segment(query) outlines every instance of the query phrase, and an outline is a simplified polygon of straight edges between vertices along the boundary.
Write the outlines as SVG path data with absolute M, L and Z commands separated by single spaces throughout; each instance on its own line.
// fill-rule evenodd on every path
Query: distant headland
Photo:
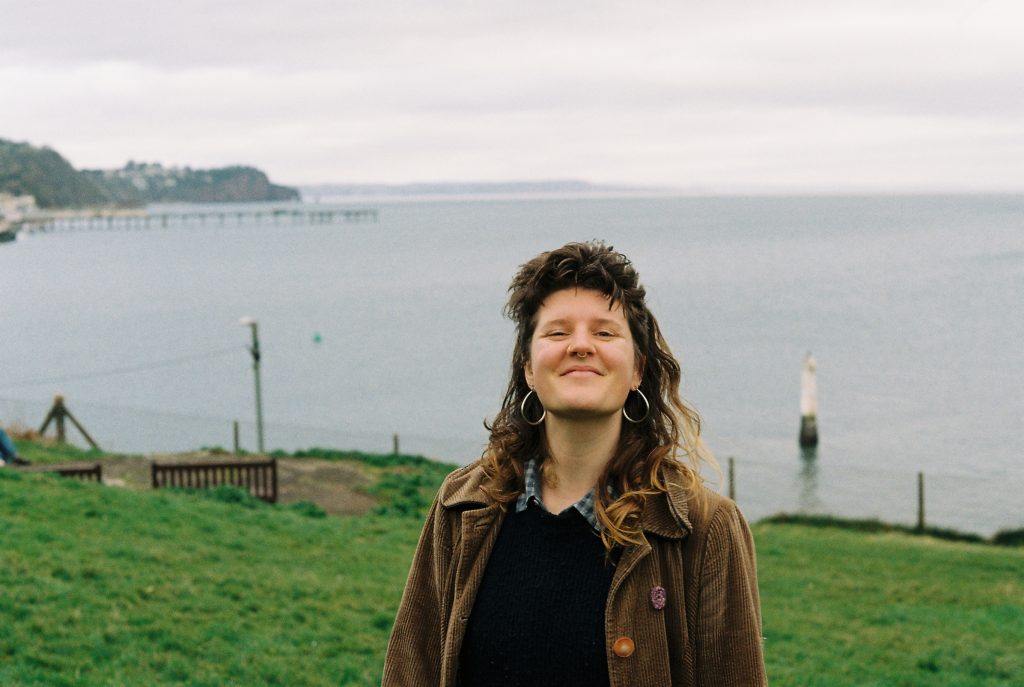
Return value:
M 235 166 L 213 169 L 193 169 L 189 167 L 165 167 L 157 163 L 128 162 L 123 168 L 108 170 L 77 170 L 59 153 L 48 147 L 35 147 L 28 143 L 0 139 L 0 194 L 34 197 L 36 206 L 42 209 L 76 208 L 105 206 L 136 207 L 148 204 L 177 202 L 194 203 L 279 201 L 300 200 L 300 194 L 296 189 L 271 183 L 264 172 L 249 166 Z

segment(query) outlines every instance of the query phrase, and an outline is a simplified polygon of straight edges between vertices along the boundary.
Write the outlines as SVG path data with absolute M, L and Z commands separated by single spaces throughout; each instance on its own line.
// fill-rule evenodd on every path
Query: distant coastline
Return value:
M 34 208 L 49 210 L 77 208 L 141 208 L 150 203 L 169 202 L 204 203 L 283 201 L 297 201 L 300 196 L 296 189 L 271 183 L 266 173 L 254 167 L 240 165 L 211 169 L 194 169 L 190 167 L 165 167 L 158 163 L 143 163 L 130 161 L 120 169 L 76 169 L 58 152 L 48 147 L 37 147 L 25 142 L 15 142 L 0 138 L 0 193 L 26 207 L 17 216 L 33 214 Z
M 297 185 L 303 201 L 309 203 L 327 203 L 358 199 L 363 200 L 385 199 L 400 200 L 457 200 L 470 199 L 491 200 L 533 198 L 614 197 L 676 195 L 683 191 L 670 187 L 597 184 L 579 180 L 544 180 L 538 181 L 474 182 L 448 182 L 389 184 L 325 184 Z
M 694 185 L 680 186 L 601 184 L 578 180 L 543 180 L 539 181 L 471 182 L 429 182 L 394 184 L 332 183 L 290 185 L 300 193 L 301 202 L 309 204 L 337 204 L 355 202 L 427 202 L 598 199 L 659 198 L 801 198 L 812 199 L 835 198 L 877 198 L 964 197 L 1017 198 L 1021 193 L 1009 191 L 985 191 L 952 188 L 918 189 L 911 188 L 882 191 L 870 188 L 815 189 L 798 187 L 769 189 L 717 187 Z

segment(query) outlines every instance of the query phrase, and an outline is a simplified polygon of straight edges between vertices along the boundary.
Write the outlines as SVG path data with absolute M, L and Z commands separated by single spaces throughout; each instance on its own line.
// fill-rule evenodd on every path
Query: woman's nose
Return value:
M 575 355 L 579 357 L 584 357 L 595 350 L 588 331 L 579 329 L 572 332 L 567 347 L 567 353 L 571 355 Z

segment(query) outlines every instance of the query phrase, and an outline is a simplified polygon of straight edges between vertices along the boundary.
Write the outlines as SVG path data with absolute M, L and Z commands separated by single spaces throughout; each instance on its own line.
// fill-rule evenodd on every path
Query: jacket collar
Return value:
M 662 472 L 663 480 L 669 491 L 649 499 L 641 517 L 641 528 L 646 532 L 665 538 L 679 539 L 687 536 L 693 527 L 689 519 L 689 508 L 686 492 L 681 483 L 680 476 L 675 468 L 667 467 Z M 445 482 L 439 495 L 440 504 L 447 509 L 473 507 L 489 507 L 497 504 L 482 490 L 484 471 L 479 461 L 451 473 Z
M 694 529 L 689 518 L 689 502 L 687 498 L 687 490 L 683 487 L 681 476 L 675 467 L 663 467 L 661 474 L 663 482 L 668 489 L 667 493 L 660 494 L 647 500 L 641 519 L 642 530 L 665 538 L 680 539 L 688 535 Z

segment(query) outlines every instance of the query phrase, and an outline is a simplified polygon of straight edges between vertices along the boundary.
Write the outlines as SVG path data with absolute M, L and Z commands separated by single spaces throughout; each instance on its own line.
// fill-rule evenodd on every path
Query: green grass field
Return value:
M 228 489 L 212 496 L 172 492 L 136 492 L 0 468 L 0 685 L 378 685 L 383 652 L 421 522 L 421 511 L 446 469 L 409 458 L 364 457 L 379 478 L 375 491 L 383 502 L 374 514 L 356 517 L 322 517 L 315 508 L 267 506 Z M 1024 685 L 1024 549 L 945 541 L 896 533 L 868 533 L 799 525 L 760 523 L 756 527 L 769 676 L 774 686 L 937 685 L 959 686 Z M 37 462 L 68 459 L 59 449 L 26 446 L 24 453 Z

